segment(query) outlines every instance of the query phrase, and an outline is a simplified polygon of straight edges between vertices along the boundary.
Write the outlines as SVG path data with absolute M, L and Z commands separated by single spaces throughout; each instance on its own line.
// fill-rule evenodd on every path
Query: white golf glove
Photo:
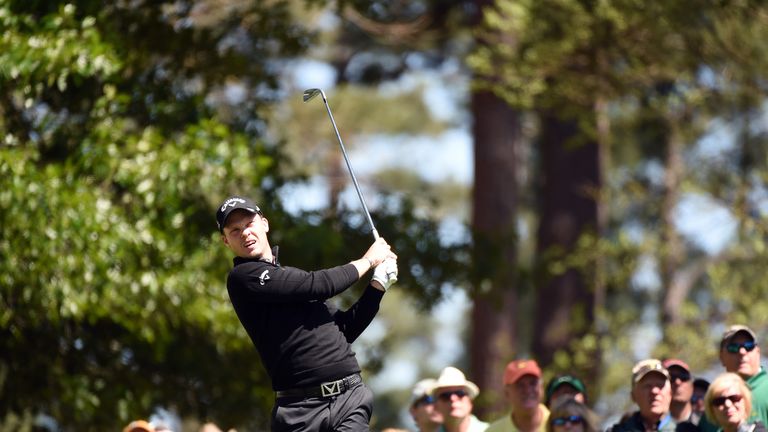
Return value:
M 379 282 L 385 291 L 397 281 L 398 270 L 396 259 L 389 258 L 384 261 L 374 269 L 372 280 Z

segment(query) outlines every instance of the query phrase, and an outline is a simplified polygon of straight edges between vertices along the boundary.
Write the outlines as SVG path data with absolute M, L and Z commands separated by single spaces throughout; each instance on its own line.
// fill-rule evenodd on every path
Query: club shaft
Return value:
M 355 175 L 344 145 L 330 108 L 324 93 L 322 91 L 321 94 L 322 98 L 335 132 L 338 141 L 347 167 L 351 177 L 358 196 L 371 229 L 374 239 L 378 239 L 379 235 L 374 225 L 369 211 L 362 193 Z

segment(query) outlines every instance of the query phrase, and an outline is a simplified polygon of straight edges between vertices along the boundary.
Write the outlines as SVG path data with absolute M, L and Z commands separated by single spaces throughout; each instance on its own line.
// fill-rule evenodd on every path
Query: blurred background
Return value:
M 482 389 L 474 413 L 488 421 L 505 409 L 500 395 L 503 366 L 513 358 L 537 358 L 547 378 L 566 371 L 585 379 L 597 413 L 613 420 L 632 407 L 628 396 L 631 364 L 649 356 L 683 358 L 697 376 L 711 377 L 720 370 L 716 345 L 726 324 L 746 323 L 760 335 L 768 332 L 768 4 L 759 1 L 671 0 L 660 2 L 577 0 L 120 0 L 110 1 L 0 0 L 0 430 L 116 431 L 135 418 L 164 418 L 181 431 L 194 431 L 205 421 L 240 430 L 267 430 L 274 395 L 256 352 L 233 312 L 224 285 L 232 261 L 214 225 L 215 207 L 229 194 L 253 196 L 270 220 L 272 244 L 280 244 L 282 264 L 313 270 L 359 258 L 372 240 L 321 99 L 302 104 L 301 91 L 312 86 L 324 89 L 378 228 L 399 254 L 400 280 L 387 294 L 377 318 L 354 347 L 376 399 L 372 429 L 413 426 L 406 412 L 411 385 L 449 365 L 458 366 Z M 336 300 L 343 305 L 358 297 L 362 283 Z

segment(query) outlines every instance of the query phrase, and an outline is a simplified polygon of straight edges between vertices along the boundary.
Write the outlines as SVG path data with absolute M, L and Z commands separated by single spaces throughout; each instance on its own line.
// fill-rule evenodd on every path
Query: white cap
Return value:
M 417 401 L 425 396 L 430 395 L 433 388 L 437 380 L 430 378 L 426 378 L 428 379 L 423 379 L 417 382 L 413 388 L 410 403 L 411 406 Z
M 474 399 L 479 393 L 479 389 L 477 385 L 472 382 L 467 380 L 463 372 L 456 368 L 450 366 L 443 369 L 434 386 L 432 392 L 434 395 L 438 388 L 449 387 L 464 387 L 471 399 Z

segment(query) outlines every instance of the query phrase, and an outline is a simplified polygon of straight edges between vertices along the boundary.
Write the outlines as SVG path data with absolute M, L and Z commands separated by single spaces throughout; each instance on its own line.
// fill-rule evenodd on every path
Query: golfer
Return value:
M 215 215 L 224 244 L 234 253 L 234 267 L 228 275 L 227 289 L 236 314 L 253 342 L 271 379 L 277 397 L 272 413 L 272 431 L 368 431 L 372 410 L 373 394 L 362 381 L 359 366 L 350 345 L 371 322 L 378 310 L 383 295 L 397 276 L 396 257 L 386 241 L 380 238 L 374 242 L 362 257 L 345 265 L 312 272 L 279 265 L 276 247 L 271 249 L 267 236 L 269 224 L 257 205 L 247 198 L 234 196 L 224 201 Z M 344 312 L 326 304 L 325 300 L 344 291 L 374 267 L 373 278 L 357 302 Z

